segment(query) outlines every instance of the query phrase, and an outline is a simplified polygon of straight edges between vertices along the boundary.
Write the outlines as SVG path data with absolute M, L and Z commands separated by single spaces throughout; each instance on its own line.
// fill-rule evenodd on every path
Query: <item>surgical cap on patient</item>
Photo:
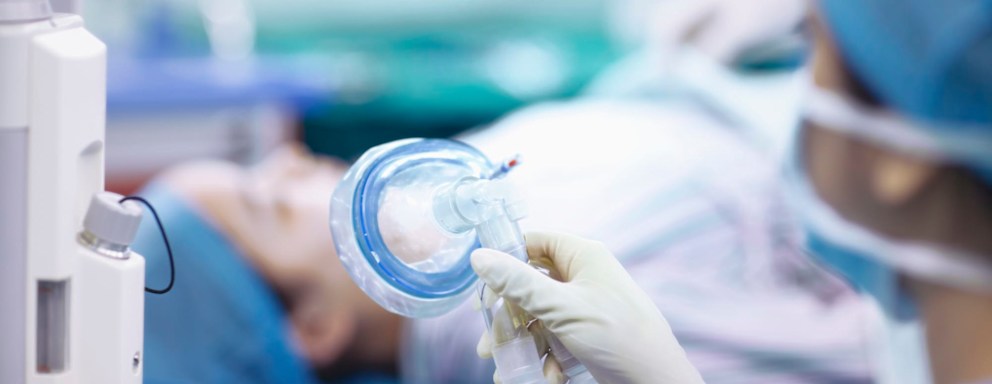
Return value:
M 233 245 L 184 200 L 164 186 L 153 184 L 140 194 L 153 204 L 160 215 L 175 256 L 176 279 L 174 289 L 163 295 L 145 294 L 145 361 L 144 376 L 147 383 L 315 383 L 305 362 L 292 351 L 286 315 L 275 295 L 258 273 L 247 264 Z M 132 248 L 146 257 L 147 286 L 157 288 L 164 287 L 168 281 L 169 267 L 166 253 L 156 226 L 150 215 L 146 213 Z
M 949 154 L 956 155 L 969 140 L 972 147 L 963 162 L 992 183 L 992 0 L 821 0 L 820 10 L 850 70 L 883 105 L 915 121 L 938 141 L 945 141 Z

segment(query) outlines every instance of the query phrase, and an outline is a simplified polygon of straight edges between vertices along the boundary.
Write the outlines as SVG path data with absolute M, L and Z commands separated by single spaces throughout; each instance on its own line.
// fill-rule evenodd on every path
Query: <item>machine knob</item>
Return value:
M 95 194 L 91 200 L 83 225 L 85 232 L 101 241 L 125 247 L 131 244 L 136 234 L 142 218 L 142 209 L 132 201 L 119 202 L 124 196 L 110 192 L 100 192 Z

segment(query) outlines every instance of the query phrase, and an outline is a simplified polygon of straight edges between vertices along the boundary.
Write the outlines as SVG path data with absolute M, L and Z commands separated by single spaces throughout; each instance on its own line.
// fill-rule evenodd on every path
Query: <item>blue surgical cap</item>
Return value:
M 867 89 L 886 107 L 914 120 L 934 124 L 922 124 L 936 138 L 951 136 L 976 138 L 982 142 L 972 144 L 987 148 L 963 161 L 992 184 L 992 70 L 992 0 L 820 0 L 820 10 L 849 68 Z M 958 148 L 948 148 L 949 153 Z

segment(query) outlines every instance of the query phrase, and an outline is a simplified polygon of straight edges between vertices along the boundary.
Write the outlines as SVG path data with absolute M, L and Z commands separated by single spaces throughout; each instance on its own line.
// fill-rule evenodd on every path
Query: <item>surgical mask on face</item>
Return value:
M 878 242 L 867 238 L 864 230 L 841 218 L 824 202 L 817 197 L 804 173 L 798 151 L 794 151 L 789 178 L 790 195 L 802 218 L 807 250 L 811 257 L 842 276 L 853 286 L 860 290 L 873 305 L 868 306 L 869 320 L 867 328 L 870 354 L 878 383 L 923 384 L 929 383 L 930 376 L 926 353 L 925 336 L 920 322 L 915 301 L 900 283 L 899 272 L 873 255 L 878 252 L 884 252 Z
M 872 347 L 880 383 L 927 383 L 930 379 L 924 335 L 915 301 L 900 281 L 901 275 L 970 290 L 992 292 L 992 267 L 979 256 L 935 244 L 907 241 L 895 241 L 849 221 L 820 199 L 806 174 L 802 154 L 800 129 L 794 141 L 788 176 L 790 195 L 802 221 L 808 250 L 814 258 L 841 275 L 878 305 L 882 312 L 872 328 Z M 926 136 L 917 134 L 900 120 L 883 116 L 864 116 L 861 110 L 838 96 L 813 87 L 805 112 L 805 118 L 821 127 L 902 151 L 938 158 L 936 147 L 928 144 Z
M 789 180 L 790 194 L 802 219 L 808 250 L 823 263 L 839 272 L 856 287 L 873 296 L 883 308 L 887 316 L 900 320 L 910 320 L 917 316 L 913 301 L 899 281 L 900 274 L 964 289 L 992 292 L 992 269 L 977 256 L 940 245 L 906 241 L 894 241 L 851 222 L 844 218 L 819 198 L 804 171 L 805 166 L 801 162 L 800 154 L 796 152 L 793 157 Z
M 844 218 L 820 199 L 806 174 L 801 155 L 799 135 L 794 146 L 789 179 L 789 186 L 807 232 L 807 243 L 811 251 L 827 264 L 840 272 L 857 287 L 875 297 L 887 315 L 897 319 L 910 319 L 915 317 L 912 300 L 899 283 L 898 274 L 976 292 L 992 292 L 992 263 L 985 257 L 942 245 L 907 240 L 897 241 L 878 234 Z M 814 87 L 805 114 L 806 119 L 824 129 L 829 129 L 898 150 L 912 147 L 922 150 L 927 146 L 921 137 L 915 142 L 907 136 L 891 137 L 886 135 L 893 132 L 913 132 L 911 128 L 895 127 L 903 122 L 896 119 L 885 120 L 886 129 L 872 125 L 889 116 L 864 116 L 864 110 L 850 107 L 851 103 L 844 101 L 838 96 Z M 899 139 L 907 139 L 902 146 L 889 143 Z

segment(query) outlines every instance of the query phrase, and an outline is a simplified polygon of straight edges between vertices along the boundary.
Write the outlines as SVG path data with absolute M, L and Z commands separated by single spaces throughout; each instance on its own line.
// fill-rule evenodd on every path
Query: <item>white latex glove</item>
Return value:
M 745 51 L 789 34 L 801 23 L 807 12 L 807 0 L 684 0 L 659 3 L 655 13 L 656 17 L 650 23 L 649 38 L 664 46 L 692 45 L 716 60 L 725 64 L 731 64 Z
M 479 249 L 472 253 L 471 263 L 478 275 L 494 293 L 516 304 L 543 322 L 543 326 L 559 337 L 568 350 L 586 366 L 599 383 L 702 383 L 701 377 L 688 360 L 665 319 L 645 292 L 640 289 L 613 255 L 600 243 L 565 234 L 531 233 L 526 236 L 529 257 L 539 264 L 551 266 L 561 277 L 560 283 L 507 254 L 487 249 Z M 489 342 L 485 333 L 480 343 L 480 355 L 487 355 Z M 546 368 L 546 375 L 555 373 Z

